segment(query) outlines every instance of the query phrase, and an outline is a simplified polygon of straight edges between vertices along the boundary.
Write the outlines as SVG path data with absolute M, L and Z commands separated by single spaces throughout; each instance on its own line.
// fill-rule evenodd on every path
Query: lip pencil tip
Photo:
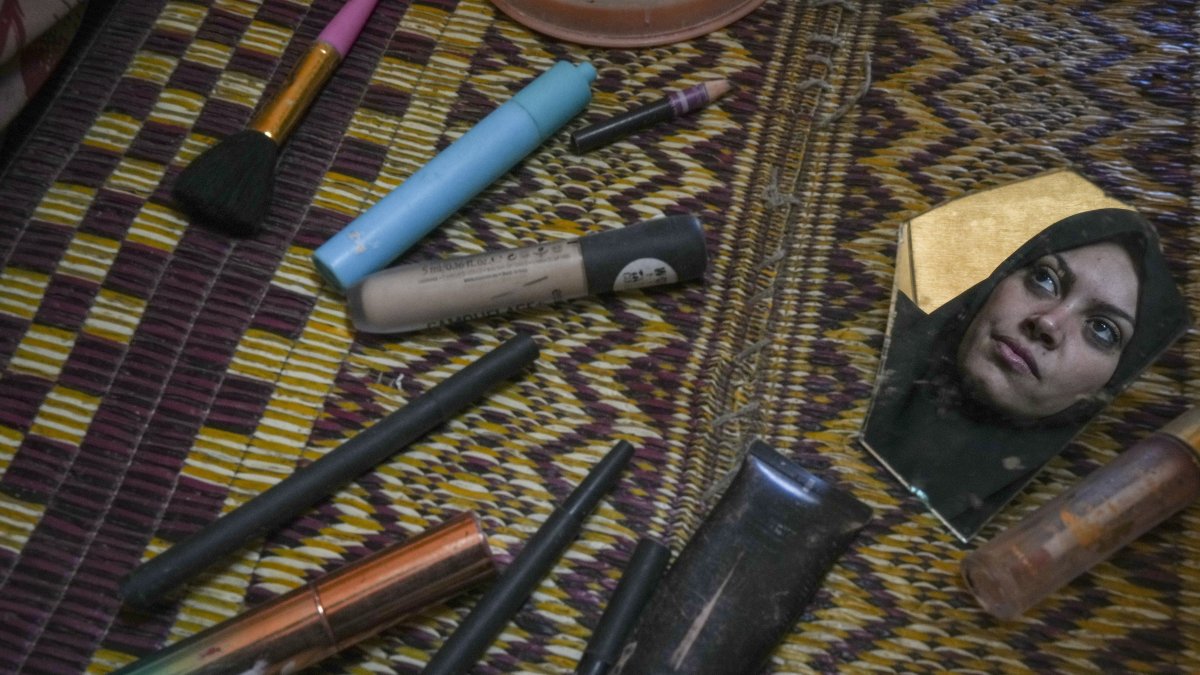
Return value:
M 719 79 L 717 80 L 711 80 L 704 82 L 704 87 L 710 102 L 715 101 L 723 96 L 732 90 L 732 85 L 728 79 Z

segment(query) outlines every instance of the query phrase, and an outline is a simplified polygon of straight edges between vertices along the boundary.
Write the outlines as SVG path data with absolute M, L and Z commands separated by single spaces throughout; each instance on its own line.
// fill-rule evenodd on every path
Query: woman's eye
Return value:
M 1116 325 L 1106 319 L 1088 319 L 1088 329 L 1095 340 L 1105 347 L 1115 347 L 1120 345 L 1121 337 L 1119 330 Z
M 1032 286 L 1054 296 L 1058 296 L 1058 276 L 1052 268 L 1044 265 L 1038 265 L 1030 270 L 1029 280 Z

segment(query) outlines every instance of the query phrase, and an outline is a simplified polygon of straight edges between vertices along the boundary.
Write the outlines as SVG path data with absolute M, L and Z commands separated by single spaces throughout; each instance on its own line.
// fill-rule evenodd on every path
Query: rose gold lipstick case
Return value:
M 135 663 L 119 672 L 126 673 L 214 673 L 253 672 L 259 674 L 295 672 L 381 631 L 423 609 L 449 599 L 469 587 L 495 575 L 494 561 L 477 515 L 468 510 L 409 540 L 389 547 L 294 590 Z

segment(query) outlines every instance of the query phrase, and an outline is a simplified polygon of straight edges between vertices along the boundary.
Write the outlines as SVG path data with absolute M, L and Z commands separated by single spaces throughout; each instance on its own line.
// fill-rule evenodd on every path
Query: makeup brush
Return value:
M 378 0 L 348 0 L 300 60 L 279 92 L 263 106 L 246 129 L 227 138 L 198 156 L 180 175 L 173 188 L 172 194 L 179 208 L 195 222 L 230 234 L 243 236 L 254 234 L 265 217 L 272 198 L 275 163 L 279 148 L 357 38 Z

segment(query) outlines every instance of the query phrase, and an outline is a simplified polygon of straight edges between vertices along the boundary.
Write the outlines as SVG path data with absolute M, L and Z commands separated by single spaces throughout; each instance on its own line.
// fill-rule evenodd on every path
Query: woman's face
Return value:
M 1133 264 L 1125 250 L 1115 243 L 1105 242 L 1047 255 L 1002 280 L 974 318 L 960 344 L 957 357 L 959 371 L 971 396 L 1015 420 L 1031 420 L 1059 413 L 1081 399 L 1095 394 L 1108 382 L 1135 330 L 1139 280 Z

